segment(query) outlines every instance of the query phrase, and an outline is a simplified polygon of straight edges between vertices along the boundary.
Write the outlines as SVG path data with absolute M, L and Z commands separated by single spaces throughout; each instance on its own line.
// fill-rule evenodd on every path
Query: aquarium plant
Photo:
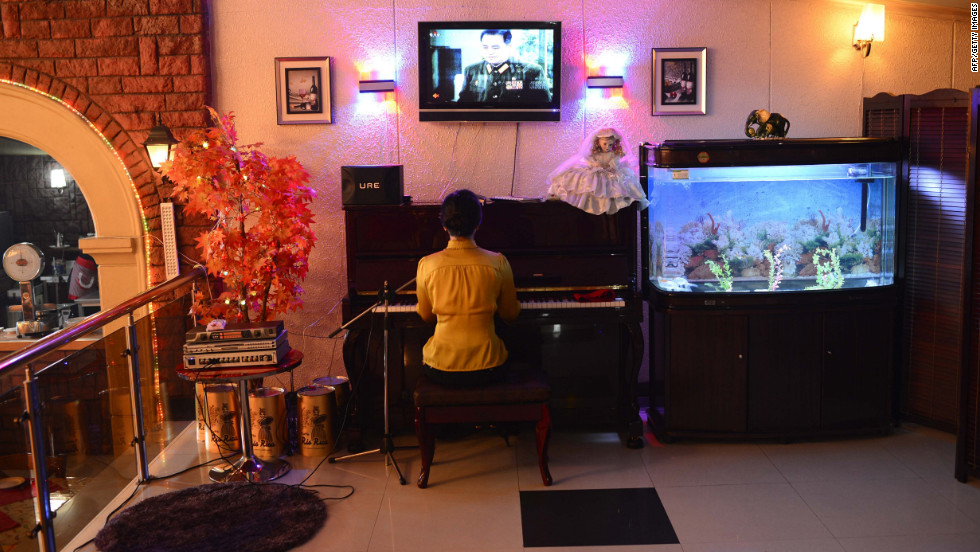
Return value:
M 764 255 L 769 265 L 768 291 L 776 291 L 783 275 L 783 266 L 781 256 L 789 250 L 788 244 L 783 244 L 774 253 L 768 250 L 764 250 Z
M 732 290 L 733 282 L 733 278 L 731 268 L 728 259 L 722 256 L 722 263 L 718 263 L 709 259 L 705 259 L 705 263 L 718 280 L 717 287 L 724 291 L 728 292 Z
M 838 289 L 842 287 L 844 283 L 844 279 L 841 270 L 839 258 L 835 249 L 817 248 L 813 254 L 813 263 L 816 269 L 816 278 L 815 285 L 807 287 L 806 290 L 817 289 Z M 820 262 L 823 256 L 827 257 L 826 261 Z

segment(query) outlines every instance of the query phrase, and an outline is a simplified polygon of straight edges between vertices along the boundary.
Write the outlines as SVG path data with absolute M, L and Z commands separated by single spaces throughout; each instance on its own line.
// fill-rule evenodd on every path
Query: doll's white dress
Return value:
M 641 188 L 636 174 L 624 160 L 614 152 L 600 152 L 570 159 L 549 175 L 549 195 L 553 196 L 592 214 L 612 214 L 634 202 L 639 203 L 639 209 L 647 208 L 648 202 Z

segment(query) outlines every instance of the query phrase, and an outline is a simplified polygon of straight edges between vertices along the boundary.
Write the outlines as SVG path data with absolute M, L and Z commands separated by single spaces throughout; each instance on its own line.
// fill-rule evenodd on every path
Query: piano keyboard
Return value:
M 611 301 L 591 302 L 580 302 L 568 299 L 556 300 L 534 300 L 520 301 L 522 310 L 541 310 L 564 309 L 607 308 L 619 308 L 627 306 L 625 300 L 617 298 Z M 390 304 L 388 308 L 390 312 L 415 312 L 416 308 L 416 303 L 400 303 Z M 376 312 L 384 312 L 384 306 L 378 306 L 371 309 Z

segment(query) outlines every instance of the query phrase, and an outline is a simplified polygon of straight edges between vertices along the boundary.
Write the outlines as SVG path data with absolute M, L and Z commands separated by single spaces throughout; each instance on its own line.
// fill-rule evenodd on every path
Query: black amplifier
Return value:
M 186 343 L 196 343 L 212 341 L 226 341 L 251 339 L 258 340 L 276 339 L 283 330 L 283 321 L 275 321 L 259 322 L 239 324 L 229 324 L 223 329 L 209 331 L 205 328 L 196 328 L 187 332 L 185 337 Z
M 342 205 L 400 205 L 403 200 L 403 165 L 364 165 L 362 166 L 341 166 L 342 200 Z

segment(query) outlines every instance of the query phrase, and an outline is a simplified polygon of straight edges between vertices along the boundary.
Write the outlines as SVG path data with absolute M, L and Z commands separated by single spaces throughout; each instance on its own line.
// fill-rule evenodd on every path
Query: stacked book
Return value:
M 185 369 L 198 369 L 212 367 L 231 367 L 275 365 L 284 360 L 290 349 L 287 337 L 282 321 L 237 324 L 230 324 L 222 329 L 208 330 L 204 328 L 197 328 L 187 332 L 183 351 L 184 365 Z

